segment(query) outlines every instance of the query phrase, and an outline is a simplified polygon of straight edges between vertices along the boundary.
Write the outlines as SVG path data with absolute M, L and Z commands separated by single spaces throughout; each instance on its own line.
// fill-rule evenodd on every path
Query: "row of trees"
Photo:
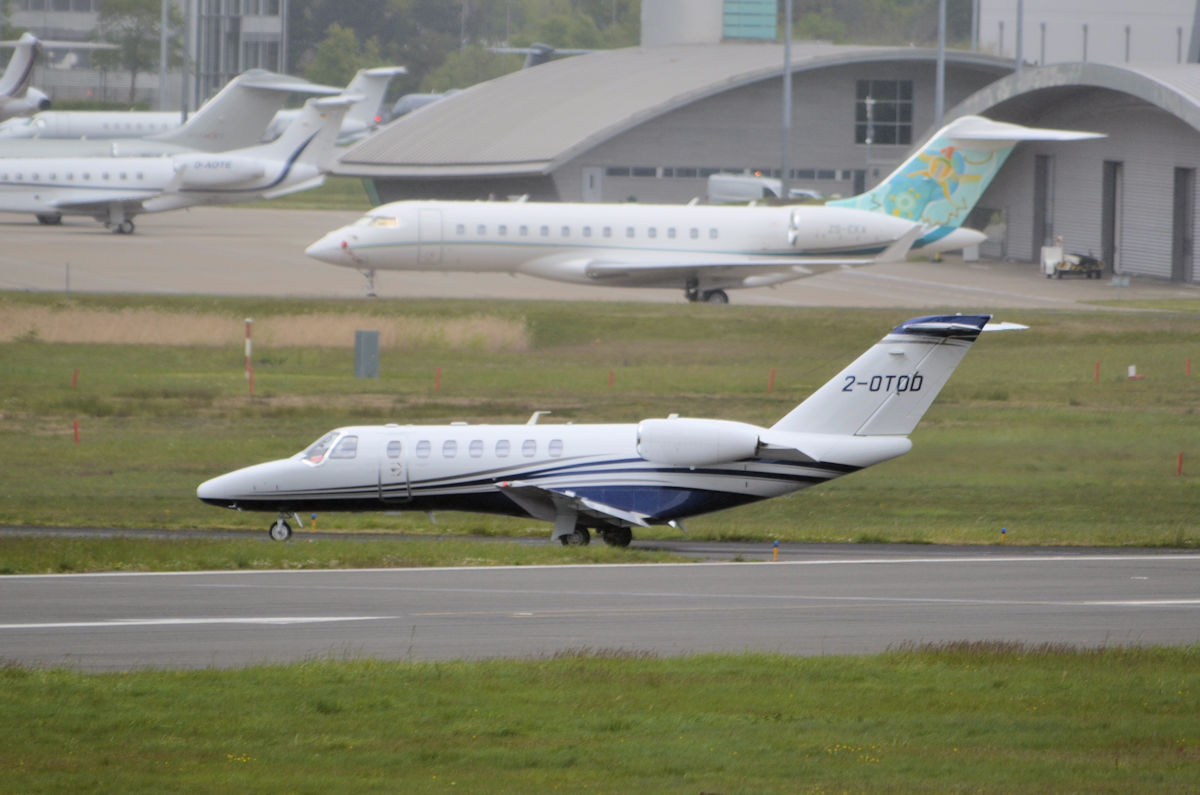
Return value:
M 294 70 L 316 82 L 343 86 L 359 68 L 392 64 L 405 65 L 409 74 L 393 83 L 393 93 L 440 91 L 464 87 L 521 68 L 523 56 L 493 54 L 492 46 L 526 47 L 539 42 L 566 49 L 602 49 L 635 45 L 640 37 L 640 0 L 334 0 L 291 0 L 287 44 Z M 936 40 L 938 0 L 793 0 L 793 36 L 800 39 L 826 39 L 837 43 L 926 45 Z M 95 52 L 93 60 L 110 68 L 128 70 L 135 76 L 158 69 L 161 0 L 101 0 L 96 38 L 117 45 L 116 50 Z M 947 0 L 949 41 L 965 42 L 969 37 L 973 0 Z M 183 61 L 179 38 L 174 36 L 170 56 L 172 67 Z M 168 26 L 181 31 L 183 19 L 173 3 Z M 8 18 L 12 0 L 0 0 L 0 23 Z M 779 1 L 781 26 L 784 3 Z

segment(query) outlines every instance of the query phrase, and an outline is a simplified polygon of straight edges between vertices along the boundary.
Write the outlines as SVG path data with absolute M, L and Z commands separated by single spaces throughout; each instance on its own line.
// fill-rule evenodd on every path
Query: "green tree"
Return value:
M 130 74 L 129 105 L 135 104 L 137 75 L 159 67 L 160 42 L 161 0 L 103 0 L 98 9 L 98 23 L 94 35 L 97 40 L 116 45 L 116 50 L 97 50 L 92 61 L 105 68 L 127 70 Z M 183 62 L 182 51 L 178 37 L 172 36 L 169 43 L 168 66 L 177 66 Z M 183 26 L 182 13 L 172 3 L 169 7 L 168 25 L 171 30 L 181 30 Z
M 329 27 L 326 37 L 316 48 L 314 55 L 304 70 L 305 77 L 311 81 L 334 86 L 345 86 L 359 69 L 385 65 L 385 59 L 381 54 L 378 40 L 371 36 L 360 48 L 354 30 L 335 23 Z

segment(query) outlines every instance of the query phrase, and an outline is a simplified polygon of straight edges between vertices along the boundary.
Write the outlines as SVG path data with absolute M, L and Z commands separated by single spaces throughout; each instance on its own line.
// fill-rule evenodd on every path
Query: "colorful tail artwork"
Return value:
M 919 222 L 927 229 L 942 228 L 946 234 L 961 225 L 1017 143 L 1021 141 L 1068 141 L 1104 137 L 1100 134 L 1065 130 L 1031 128 L 1020 125 L 994 121 L 980 116 L 964 116 L 953 121 L 941 129 L 887 178 L 872 190 L 858 196 L 828 202 L 829 205 L 873 211 Z

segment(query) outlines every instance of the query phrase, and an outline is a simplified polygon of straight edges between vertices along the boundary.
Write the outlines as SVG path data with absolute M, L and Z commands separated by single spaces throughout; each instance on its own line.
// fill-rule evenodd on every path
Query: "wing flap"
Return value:
M 650 527 L 644 515 L 628 511 L 578 495 L 569 490 L 550 489 L 539 486 L 517 482 L 512 482 L 499 485 L 499 490 L 534 518 L 553 522 L 561 509 L 571 510 L 609 524 L 632 525 Z

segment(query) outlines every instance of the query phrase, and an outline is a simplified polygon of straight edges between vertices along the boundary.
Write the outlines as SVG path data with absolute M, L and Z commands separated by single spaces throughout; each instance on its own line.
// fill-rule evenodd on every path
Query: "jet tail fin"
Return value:
M 261 69 L 253 69 L 236 76 L 219 92 L 193 113 L 186 123 L 175 129 L 148 138 L 152 140 L 177 144 L 201 151 L 216 152 L 250 147 L 258 142 L 274 116 L 283 106 L 289 95 L 293 92 L 324 95 L 338 95 L 342 89 L 311 84 L 299 78 L 272 73 Z
M 14 43 L 14 51 L 0 79 L 0 98 L 19 97 L 23 95 L 31 83 L 38 54 L 42 46 L 40 41 L 30 33 L 25 33 Z
M 951 315 L 913 318 L 898 326 L 773 426 L 770 430 L 784 433 L 827 434 L 866 436 L 904 436 L 911 433 L 987 323 L 991 315 Z
M 874 211 L 919 222 L 925 227 L 944 227 L 947 233 L 961 225 L 1017 143 L 1023 141 L 1068 141 L 1105 137 L 1101 134 L 1066 130 L 1033 128 L 992 120 L 979 116 L 963 116 L 944 126 L 875 188 L 858 196 L 827 202 L 827 205 Z

